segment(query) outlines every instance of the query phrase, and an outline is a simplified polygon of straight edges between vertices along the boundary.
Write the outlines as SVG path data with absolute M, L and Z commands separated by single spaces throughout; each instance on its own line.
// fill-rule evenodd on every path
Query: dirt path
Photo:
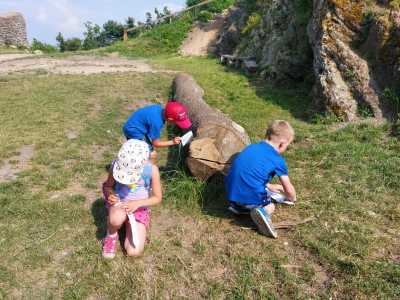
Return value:
M 180 53 L 184 55 L 191 55 L 195 56 L 200 55 L 206 55 L 214 52 L 217 40 L 222 33 L 225 25 L 225 22 L 223 18 L 218 19 L 205 23 L 198 22 L 194 28 L 190 30 L 187 37 L 183 42 L 180 48 Z
M 121 56 L 117 53 L 114 53 L 107 57 L 79 55 L 70 56 L 63 58 L 55 58 L 43 57 L 38 55 L 22 54 L 4 54 L 0 55 L 0 75 L 4 75 L 10 73 L 28 74 L 38 72 L 38 70 L 44 70 L 51 73 L 72 74 L 88 74 L 106 72 L 124 72 L 128 71 L 145 72 L 157 72 L 157 70 L 153 70 L 150 65 L 147 64 L 145 60 L 130 60 Z
M 144 72 L 157 72 L 144 60 L 130 60 L 113 52 L 110 56 L 104 57 L 85 55 L 76 55 L 60 58 L 53 58 L 32 54 L 0 54 L 0 76 L 12 73 L 17 74 L 34 74 L 40 72 L 45 73 L 72 74 L 89 74 L 105 72 L 125 72 L 129 71 Z M 189 32 L 187 37 L 183 42 L 180 48 L 180 53 L 184 55 L 206 55 L 214 51 L 216 42 L 224 27 L 224 19 L 221 18 L 207 23 L 202 23 L 198 22 L 194 28 Z

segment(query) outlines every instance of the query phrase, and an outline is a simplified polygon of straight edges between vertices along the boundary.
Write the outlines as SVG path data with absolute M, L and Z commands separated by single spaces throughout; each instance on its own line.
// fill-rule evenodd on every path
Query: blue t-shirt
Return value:
M 280 156 L 276 150 L 270 145 L 264 141 L 262 141 L 256 144 L 252 144 L 248 146 L 237 156 L 232 165 L 229 173 L 225 179 L 225 185 L 228 199 L 237 202 L 245 204 L 261 204 L 263 199 L 266 199 L 267 195 L 265 188 L 267 183 L 271 181 L 275 175 L 279 176 L 288 175 L 287 167 L 284 158 Z
M 125 135 L 128 139 L 137 139 L 142 140 L 147 136 L 152 139 L 159 139 L 161 134 L 162 129 L 164 125 L 164 122 L 162 118 L 162 111 L 165 109 L 161 106 L 157 105 L 152 105 L 139 109 L 133 113 L 125 123 L 123 127 L 123 131 Z

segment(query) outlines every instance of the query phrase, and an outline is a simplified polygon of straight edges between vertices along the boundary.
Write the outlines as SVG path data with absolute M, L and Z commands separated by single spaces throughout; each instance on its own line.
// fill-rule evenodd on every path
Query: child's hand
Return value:
M 121 207 L 123 209 L 128 213 L 132 213 L 137 210 L 140 206 L 140 203 L 137 203 L 140 201 L 127 201 L 123 203 Z
M 292 203 L 296 202 L 296 199 L 292 197 L 286 196 L 285 199 L 285 201 L 294 202 Z
M 110 194 L 108 198 L 109 203 L 113 206 L 114 205 L 121 201 L 118 194 L 114 194 L 114 192 L 110 190 Z
M 180 143 L 181 139 L 181 138 L 182 137 L 178 136 L 176 137 L 172 140 L 174 145 L 176 145 Z
M 279 184 L 270 184 L 270 183 L 266 185 L 266 189 L 267 188 L 271 191 L 277 193 L 284 192 L 283 186 Z

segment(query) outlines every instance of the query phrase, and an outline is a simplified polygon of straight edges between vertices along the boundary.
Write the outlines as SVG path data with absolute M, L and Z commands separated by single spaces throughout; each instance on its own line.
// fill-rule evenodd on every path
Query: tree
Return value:
M 64 39 L 61 33 L 62 32 L 59 32 L 56 38 L 56 40 L 58 43 L 58 45 L 60 52 L 64 52 L 66 49 L 66 44 Z
M 103 24 L 103 26 L 104 44 L 107 45 L 112 45 L 115 41 L 124 39 L 123 38 L 124 30 L 124 26 L 121 24 L 115 21 L 110 20 Z
M 135 27 L 135 19 L 131 17 L 128 17 L 128 19 L 125 19 L 125 28 L 131 28 Z M 128 33 L 128 36 L 131 38 L 135 37 L 137 34 L 137 30 L 133 31 L 129 31 Z M 139 23 L 141 22 L 139 22 L 138 25 L 140 25 Z
M 84 50 L 86 50 L 95 49 L 101 47 L 103 43 L 104 44 L 103 40 L 104 40 L 103 36 L 101 32 L 101 27 L 98 25 L 96 23 L 94 27 L 92 27 L 92 24 L 89 20 L 86 24 L 85 22 L 84 24 L 88 31 L 83 33 L 85 37 L 85 38 L 82 45 Z
M 155 6 L 155 10 L 154 11 L 157 17 L 157 19 L 162 17 L 164 16 L 160 13 L 159 12 L 157 8 Z
M 148 23 L 152 21 L 152 16 L 148 11 L 146 14 L 146 23 Z M 151 24 L 147 24 L 147 29 L 151 29 L 152 28 Z
M 81 39 L 75 37 L 73 38 L 67 39 L 65 42 L 65 51 L 76 51 L 81 49 L 82 43 Z
M 136 25 L 134 25 L 135 21 L 135 19 L 131 17 L 128 17 L 128 19 L 125 19 L 125 27 L 128 28 L 132 28 Z
M 163 15 L 166 16 L 171 14 L 171 11 L 169 11 L 166 5 L 163 9 Z

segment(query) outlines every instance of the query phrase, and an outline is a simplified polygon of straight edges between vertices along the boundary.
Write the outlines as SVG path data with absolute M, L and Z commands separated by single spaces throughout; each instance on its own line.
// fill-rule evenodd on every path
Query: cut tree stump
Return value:
M 188 166 L 193 175 L 199 179 L 206 180 L 218 171 L 226 176 L 234 159 L 250 142 L 248 135 L 242 127 L 231 120 L 228 116 L 217 110 L 212 109 L 203 99 L 204 93 L 203 89 L 197 84 L 193 77 L 185 73 L 179 73 L 174 77 L 172 85 L 174 96 L 173 101 L 182 103 L 186 108 L 190 119 L 192 123 L 192 129 L 194 136 L 193 140 L 189 145 L 189 155 L 187 159 Z

